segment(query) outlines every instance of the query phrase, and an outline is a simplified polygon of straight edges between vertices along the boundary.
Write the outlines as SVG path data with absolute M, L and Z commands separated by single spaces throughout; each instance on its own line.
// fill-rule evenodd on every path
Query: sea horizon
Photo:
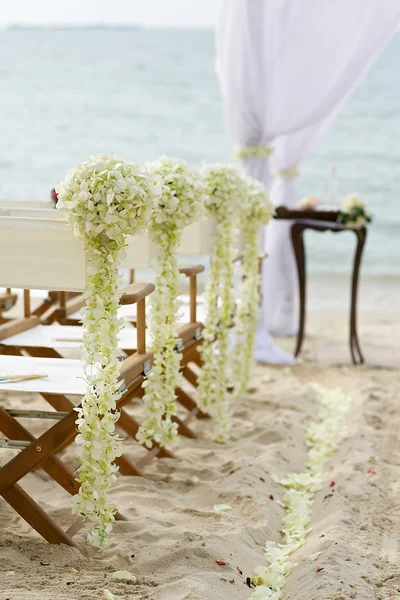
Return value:
M 180 157 L 196 167 L 204 163 L 233 161 L 233 145 L 226 128 L 222 101 L 215 72 L 214 32 L 208 29 L 150 28 L 129 24 L 125 30 L 115 28 L 118 24 L 80 29 L 48 26 L 44 29 L 2 29 L 0 37 L 0 186 L 0 200 L 48 201 L 51 189 L 63 178 L 66 171 L 90 154 L 116 153 L 127 159 L 143 163 L 164 154 Z M 297 182 L 298 198 L 310 194 L 318 196 L 326 204 L 337 204 L 349 193 L 357 192 L 365 202 L 374 219 L 369 229 L 361 277 L 395 278 L 399 275 L 400 230 L 397 166 L 400 161 L 400 148 L 392 141 L 400 138 L 400 120 L 398 116 L 400 85 L 397 73 L 400 56 L 400 36 L 396 35 L 344 107 L 330 131 L 300 166 L 300 175 Z M 307 234 L 308 268 L 310 276 L 334 275 L 346 276 L 351 267 L 354 243 L 351 235 Z M 329 184 L 329 174 L 333 165 L 337 170 L 335 186 Z

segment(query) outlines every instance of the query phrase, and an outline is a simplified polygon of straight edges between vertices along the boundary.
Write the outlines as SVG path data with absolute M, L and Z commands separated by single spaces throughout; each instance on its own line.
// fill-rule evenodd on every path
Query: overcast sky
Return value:
M 16 23 L 35 24 L 48 24 L 69 23 L 73 24 L 92 23 L 135 23 L 150 26 L 158 26 L 213 27 L 216 21 L 219 7 L 221 0 L 0 0 L 0 26 Z

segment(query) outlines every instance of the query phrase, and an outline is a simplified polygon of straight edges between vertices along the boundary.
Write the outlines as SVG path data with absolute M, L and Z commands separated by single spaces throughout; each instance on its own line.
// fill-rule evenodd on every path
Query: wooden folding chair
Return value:
M 18 298 L 17 294 L 12 292 L 12 291 L 9 287 L 0 293 L 0 323 L 4 322 L 8 319 L 5 318 L 3 313 L 8 311 L 16 305 Z
M 23 350 L 33 356 L 49 356 L 58 357 L 62 356 L 54 351 L 55 346 L 59 349 L 79 346 L 80 334 L 72 329 L 47 329 L 43 326 L 35 331 L 26 331 L 10 338 L 10 330 L 5 330 L 7 335 L 3 336 L 0 328 L 0 337 L 11 353 L 11 346 L 16 352 Z M 203 325 L 197 318 L 197 276 L 205 270 L 203 265 L 184 266 L 179 271 L 189 279 L 189 305 L 185 321 L 179 328 L 177 350 L 182 353 L 182 366 L 185 372 L 195 350 L 201 342 Z M 83 298 L 77 297 L 68 299 L 67 292 L 63 291 L 57 294 L 59 299 L 54 301 L 41 314 L 41 323 L 49 324 L 56 322 L 66 325 L 70 324 L 77 325 L 79 321 L 79 310 L 84 304 Z M 155 254 L 155 248 L 146 236 L 130 237 L 127 256 L 122 266 L 131 270 L 138 268 L 149 268 Z M 197 436 L 189 426 L 193 418 L 210 418 L 199 410 L 193 398 L 184 389 L 178 388 L 177 393 L 178 401 L 187 412 L 182 418 L 175 418 L 179 426 L 179 433 L 193 438 Z M 183 236 L 182 254 L 198 256 L 202 252 L 205 237 L 204 224 L 193 224 Z M 17 217 L 28 214 L 30 218 L 49 220 L 55 215 L 59 220 L 59 212 L 49 209 L 30 209 L 23 208 L 8 209 L 7 215 Z M 121 335 L 120 346 L 127 354 L 133 353 L 136 349 L 127 329 Z M 127 317 L 130 322 L 135 323 L 136 315 L 129 306 L 121 307 L 121 316 Z M 33 316 L 38 316 L 38 310 L 31 312 L 28 301 L 25 297 L 25 318 L 29 319 Z M 128 311 L 122 309 L 127 307 Z
M 65 533 L 19 484 L 24 476 L 40 467 L 71 494 L 76 494 L 79 488 L 73 474 L 56 456 L 60 449 L 72 442 L 76 435 L 76 414 L 68 397 L 80 397 L 85 391 L 81 360 L 2 355 L 0 359 L 0 377 L 8 376 L 0 381 L 0 390 L 39 393 L 55 407 L 56 411 L 0 409 L 0 432 L 7 437 L 0 439 L 0 447 L 13 448 L 21 451 L 0 469 L 0 495 L 35 529 L 49 542 L 73 544 L 72 535 L 80 528 L 77 522 Z M 68 225 L 58 221 L 46 221 L 39 224 L 35 219 L 0 217 L 0 250 L 2 255 L 8 258 L 0 262 L 0 283 L 10 288 L 39 289 L 64 289 L 75 292 L 81 292 L 85 289 L 86 273 L 85 253 L 82 242 L 73 235 Z M 123 302 L 136 302 L 138 306 L 137 352 L 123 361 L 120 376 L 124 383 L 124 391 L 118 403 L 118 409 L 122 409 L 132 398 L 141 385 L 151 365 L 152 355 L 145 350 L 145 297 L 154 290 L 153 284 L 134 284 L 123 297 Z M 121 457 L 120 469 L 131 474 L 142 474 L 141 470 L 155 455 L 174 456 L 167 451 L 156 446 L 134 465 L 125 457 Z M 37 438 L 18 421 L 26 417 L 56 422 Z M 14 333 L 30 329 L 38 320 L 34 315 L 23 319 L 18 319 L 7 325 Z M 119 426 L 130 434 L 136 433 L 139 424 L 122 410 Z M 47 377 L 40 379 L 24 378 L 31 373 L 44 373 Z

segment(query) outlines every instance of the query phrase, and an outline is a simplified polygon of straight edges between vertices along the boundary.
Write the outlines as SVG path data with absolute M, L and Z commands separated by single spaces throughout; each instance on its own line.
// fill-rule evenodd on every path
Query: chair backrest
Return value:
M 86 277 L 86 255 L 82 241 L 75 237 L 69 225 L 60 220 L 41 219 L 24 217 L 0 216 L 0 285 L 5 287 L 31 289 L 73 291 L 81 292 L 85 289 Z
M 25 209 L 29 210 L 34 209 L 52 209 L 54 206 L 53 202 L 49 199 L 47 202 L 39 201 L 31 201 L 17 200 L 0 200 L 0 210 L 4 210 Z
M 192 224 L 185 228 L 182 234 L 182 240 L 179 250 L 179 254 L 183 256 L 194 257 L 199 257 L 210 256 L 212 252 L 212 240 L 216 230 L 216 226 L 212 221 L 204 220 Z M 156 250 L 153 244 L 144 236 L 133 236 L 129 238 L 129 246 L 127 252 L 127 256 L 123 264 L 123 268 L 148 268 L 156 255 Z M 15 201 L 13 207 L 7 207 L 3 208 L 0 202 L 0 216 L 27 217 L 32 218 L 58 220 L 61 219 L 60 213 L 53 208 L 33 208 L 27 207 L 25 202 L 21 207 L 19 201 Z
M 47 218 L 59 213 L 53 210 L 39 209 L 40 217 L 14 216 L 21 213 L 25 210 L 14 209 L 0 212 L 0 286 L 12 288 L 72 291 L 79 292 L 85 290 L 86 276 L 86 255 L 83 242 L 75 237 L 69 225 L 60 219 Z M 210 222 L 204 221 L 189 226 L 184 232 L 180 253 L 190 256 L 208 256 L 211 251 L 211 241 L 214 229 Z M 126 268 L 148 268 L 155 255 L 155 248 L 146 235 L 130 236 L 127 254 L 122 266 Z

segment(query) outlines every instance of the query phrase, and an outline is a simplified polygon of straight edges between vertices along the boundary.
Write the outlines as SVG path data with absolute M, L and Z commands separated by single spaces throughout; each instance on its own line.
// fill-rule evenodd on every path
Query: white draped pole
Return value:
M 290 240 L 291 221 L 271 221 L 265 241 L 265 250 L 268 254 L 268 259 L 265 263 L 262 284 L 262 294 L 265 301 L 265 323 L 266 327 L 272 335 L 289 336 L 297 333 L 296 305 L 297 275 L 294 255 Z M 271 199 L 275 206 L 285 206 L 289 208 L 295 208 L 299 200 L 296 191 L 296 179 L 300 172 L 299 167 L 302 161 L 310 150 L 330 127 L 337 111 L 335 111 L 331 116 L 298 132 L 277 138 L 274 145 L 274 153 L 272 157 L 272 169 L 275 176 L 271 188 Z
M 271 144 L 277 138 L 309 129 L 305 146 L 310 146 L 319 135 L 319 126 L 331 117 L 397 29 L 400 21 L 400 0 L 334 0 L 225 0 L 222 5 L 217 35 L 217 69 L 227 117 L 228 127 L 241 157 L 241 164 L 247 174 L 255 176 L 268 186 L 270 178 L 269 154 Z M 266 362 L 285 362 L 285 356 L 271 353 L 271 339 L 268 333 L 268 299 L 275 295 L 285 307 L 280 318 L 275 316 L 277 333 L 292 333 L 294 328 L 293 290 L 283 290 L 283 296 L 278 292 L 281 281 L 279 268 L 274 268 L 266 286 L 265 269 L 263 273 L 263 301 L 257 335 L 256 359 Z M 294 178 L 285 173 L 273 191 L 273 201 L 295 202 Z M 279 254 L 289 252 L 289 241 L 286 234 L 279 234 L 277 229 L 267 243 L 270 251 Z M 302 147 L 299 157 L 294 156 L 290 163 L 285 159 L 281 171 L 295 168 L 305 153 Z M 281 268 L 290 270 L 293 280 L 293 269 L 289 260 L 281 262 Z M 292 142 L 288 139 L 280 143 L 291 146 Z

